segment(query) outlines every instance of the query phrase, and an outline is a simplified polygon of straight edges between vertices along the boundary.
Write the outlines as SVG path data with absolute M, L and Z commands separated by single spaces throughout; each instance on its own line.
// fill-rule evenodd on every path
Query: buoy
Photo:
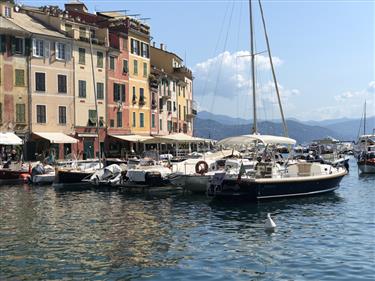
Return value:
M 272 219 L 270 213 L 267 213 L 267 219 L 266 219 L 264 227 L 266 231 L 274 231 L 276 227 L 276 225 L 274 221 Z

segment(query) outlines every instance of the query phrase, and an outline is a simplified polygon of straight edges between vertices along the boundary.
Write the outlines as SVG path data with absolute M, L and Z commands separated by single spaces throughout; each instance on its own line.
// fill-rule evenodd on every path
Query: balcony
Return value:
M 169 89 L 168 91 L 164 91 L 164 93 L 161 97 L 164 99 L 168 100 L 171 99 L 171 92 Z
M 156 108 L 157 110 L 157 104 L 155 100 L 152 100 L 151 104 L 151 108 L 155 110 Z
M 139 101 L 139 105 L 142 106 L 146 104 L 146 101 L 144 97 L 140 97 Z

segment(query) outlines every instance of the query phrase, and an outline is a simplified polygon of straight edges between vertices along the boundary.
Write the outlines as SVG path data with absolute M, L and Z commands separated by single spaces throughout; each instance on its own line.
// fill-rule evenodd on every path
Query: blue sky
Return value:
M 303 120 L 316 120 L 347 117 L 360 117 L 365 98 L 369 115 L 375 115 L 375 45 L 375 1 L 262 1 L 279 84 L 281 88 L 284 111 L 287 118 L 293 117 Z M 91 11 L 128 9 L 128 14 L 141 14 L 151 26 L 151 32 L 156 44 L 165 43 L 168 50 L 179 54 L 194 71 L 194 94 L 200 108 L 217 113 L 248 118 L 252 116 L 250 89 L 251 85 L 249 67 L 250 63 L 247 53 L 249 49 L 249 30 L 248 1 L 124 1 L 120 0 L 98 1 L 84 1 Z M 258 55 L 257 66 L 258 115 L 262 119 L 274 119 L 279 117 L 274 90 L 271 81 L 271 74 L 265 53 Z M 253 1 L 257 52 L 263 52 L 265 48 L 257 2 Z M 49 4 L 56 4 L 62 7 L 65 1 L 22 1 L 22 3 L 39 6 Z

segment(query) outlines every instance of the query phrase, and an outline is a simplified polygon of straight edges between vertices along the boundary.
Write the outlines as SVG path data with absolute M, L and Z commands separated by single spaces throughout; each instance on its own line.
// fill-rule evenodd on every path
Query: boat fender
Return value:
M 205 161 L 201 160 L 196 163 L 195 168 L 196 173 L 202 175 L 208 172 L 208 165 Z
M 27 173 L 23 173 L 19 175 L 20 179 L 22 179 L 24 183 L 28 183 L 29 182 L 31 177 L 30 178 L 30 174 Z

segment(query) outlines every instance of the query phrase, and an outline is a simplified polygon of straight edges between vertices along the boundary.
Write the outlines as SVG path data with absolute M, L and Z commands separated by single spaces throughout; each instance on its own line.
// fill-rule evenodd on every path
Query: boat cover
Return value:
M 243 135 L 231 137 L 221 140 L 217 143 L 217 145 L 228 146 L 244 146 L 249 145 L 255 142 L 260 142 L 266 144 L 283 144 L 294 145 L 296 144 L 296 140 L 289 138 L 280 136 L 266 135 L 261 135 L 254 134 L 250 135 Z

